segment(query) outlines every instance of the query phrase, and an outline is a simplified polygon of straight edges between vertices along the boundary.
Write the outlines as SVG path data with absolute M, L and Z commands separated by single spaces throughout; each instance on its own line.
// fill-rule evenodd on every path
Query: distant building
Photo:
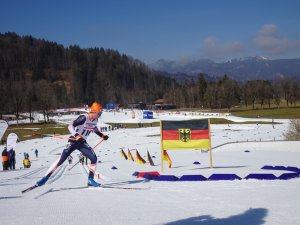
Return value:
M 134 109 L 139 109 L 143 110 L 147 108 L 146 104 L 142 102 L 137 102 L 139 103 L 129 103 L 127 104 L 127 108 Z
M 154 101 L 154 105 L 149 106 L 149 108 L 150 108 L 154 110 L 160 110 L 175 109 L 176 107 L 176 105 L 174 104 L 167 103 L 169 102 L 165 99 L 156 99 L 158 100 Z
M 6 120 L 7 121 L 16 120 L 16 118 L 17 120 L 16 115 L 12 114 L 7 114 L 9 115 L 1 115 L 1 117 L 0 118 Z

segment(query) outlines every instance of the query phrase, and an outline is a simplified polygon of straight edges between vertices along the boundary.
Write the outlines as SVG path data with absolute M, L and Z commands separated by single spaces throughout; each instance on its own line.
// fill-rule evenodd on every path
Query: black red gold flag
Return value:
M 161 131 L 162 149 L 165 150 L 191 149 L 210 149 L 210 136 L 209 123 L 208 119 L 201 119 L 196 120 L 172 121 L 161 121 Z
M 171 168 L 172 166 L 172 161 L 168 154 L 166 150 L 164 150 L 163 153 L 163 160 L 168 162 L 168 167 Z
M 120 153 L 122 157 L 124 157 L 127 161 L 128 158 L 126 154 L 122 148 L 120 152 Z
M 150 154 L 148 150 L 147 153 L 148 160 L 151 166 L 155 166 Z
M 128 158 L 132 161 L 134 161 L 134 159 L 129 149 L 128 150 Z
M 146 162 L 140 155 L 137 149 L 136 151 L 136 155 L 137 163 L 140 164 L 145 164 Z

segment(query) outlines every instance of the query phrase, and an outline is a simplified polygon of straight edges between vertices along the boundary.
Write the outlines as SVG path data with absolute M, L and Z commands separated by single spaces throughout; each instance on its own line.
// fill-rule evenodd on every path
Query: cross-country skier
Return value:
M 97 157 L 95 153 L 91 147 L 87 144 L 86 140 L 90 133 L 93 132 L 97 134 L 97 135 L 107 141 L 108 136 L 101 133 L 97 127 L 98 118 L 102 115 L 102 107 L 100 103 L 94 102 L 91 106 L 88 115 L 81 115 L 74 121 L 68 127 L 71 134 L 68 141 L 69 142 L 67 146 L 63 151 L 59 159 L 53 163 L 43 178 L 37 182 L 37 186 L 41 186 L 45 184 L 54 171 L 63 163 L 74 150 L 78 149 L 85 156 L 90 159 L 91 163 L 88 167 L 89 167 L 88 185 L 89 186 L 99 187 L 101 185 L 94 180 L 94 175 L 97 161 Z

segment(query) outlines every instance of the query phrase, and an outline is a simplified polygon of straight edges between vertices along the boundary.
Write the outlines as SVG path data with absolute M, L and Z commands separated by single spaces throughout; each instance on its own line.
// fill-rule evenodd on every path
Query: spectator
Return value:
M 2 152 L 2 160 L 3 170 L 8 170 L 8 152 L 6 146 Z
M 37 159 L 38 157 L 38 150 L 36 148 L 35 153 Z
M 30 168 L 31 164 L 29 157 L 29 153 L 28 155 L 27 153 L 23 161 L 24 168 Z
M 16 159 L 15 158 L 15 152 L 12 147 L 8 152 L 8 162 L 10 170 L 15 170 Z

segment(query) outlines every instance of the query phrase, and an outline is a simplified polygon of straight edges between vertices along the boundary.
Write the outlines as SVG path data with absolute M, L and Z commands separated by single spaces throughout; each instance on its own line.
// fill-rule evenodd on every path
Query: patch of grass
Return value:
M 290 108 L 278 108 L 250 110 L 234 110 L 230 113 L 234 116 L 244 117 L 249 118 L 257 118 L 261 117 L 266 118 L 288 119 L 299 119 L 300 117 L 300 108 L 294 107 Z
M 9 125 L 9 126 L 1 140 L 6 140 L 9 133 L 16 133 L 21 141 L 37 138 L 39 138 L 51 135 L 58 135 L 69 134 L 69 132 L 67 126 L 68 125 L 64 125 L 55 123 L 47 123 L 49 124 L 43 123 L 32 123 L 34 124 L 29 124 Z
M 289 119 L 300 119 L 300 102 L 295 102 L 297 103 L 289 106 L 291 107 L 287 107 L 285 101 L 282 101 L 278 109 L 274 104 L 273 105 L 272 103 L 270 109 L 268 105 L 266 105 L 261 106 L 260 104 L 255 104 L 254 106 L 254 110 L 252 105 L 248 105 L 247 107 L 243 105 L 232 107 L 229 112 L 229 110 L 224 108 L 218 109 L 211 109 L 191 108 L 187 108 L 175 109 L 169 111 L 175 112 L 188 111 L 192 112 L 215 113 L 230 113 L 234 116 L 244 117 L 247 118 L 255 118 L 262 117 L 266 118 Z
M 229 120 L 221 118 L 211 118 L 210 121 L 211 124 L 258 124 L 256 123 L 263 124 L 272 124 L 272 122 L 268 122 L 254 121 L 238 122 L 236 122 Z
M 225 119 L 221 118 L 211 118 L 210 120 L 210 124 L 234 124 L 235 122 Z
M 150 123 L 140 123 L 142 124 L 136 123 L 123 123 L 121 124 L 121 128 L 135 128 L 150 127 L 155 127 L 160 126 L 160 122 L 154 122 Z M 107 123 L 110 125 L 113 127 L 114 127 L 115 123 Z

